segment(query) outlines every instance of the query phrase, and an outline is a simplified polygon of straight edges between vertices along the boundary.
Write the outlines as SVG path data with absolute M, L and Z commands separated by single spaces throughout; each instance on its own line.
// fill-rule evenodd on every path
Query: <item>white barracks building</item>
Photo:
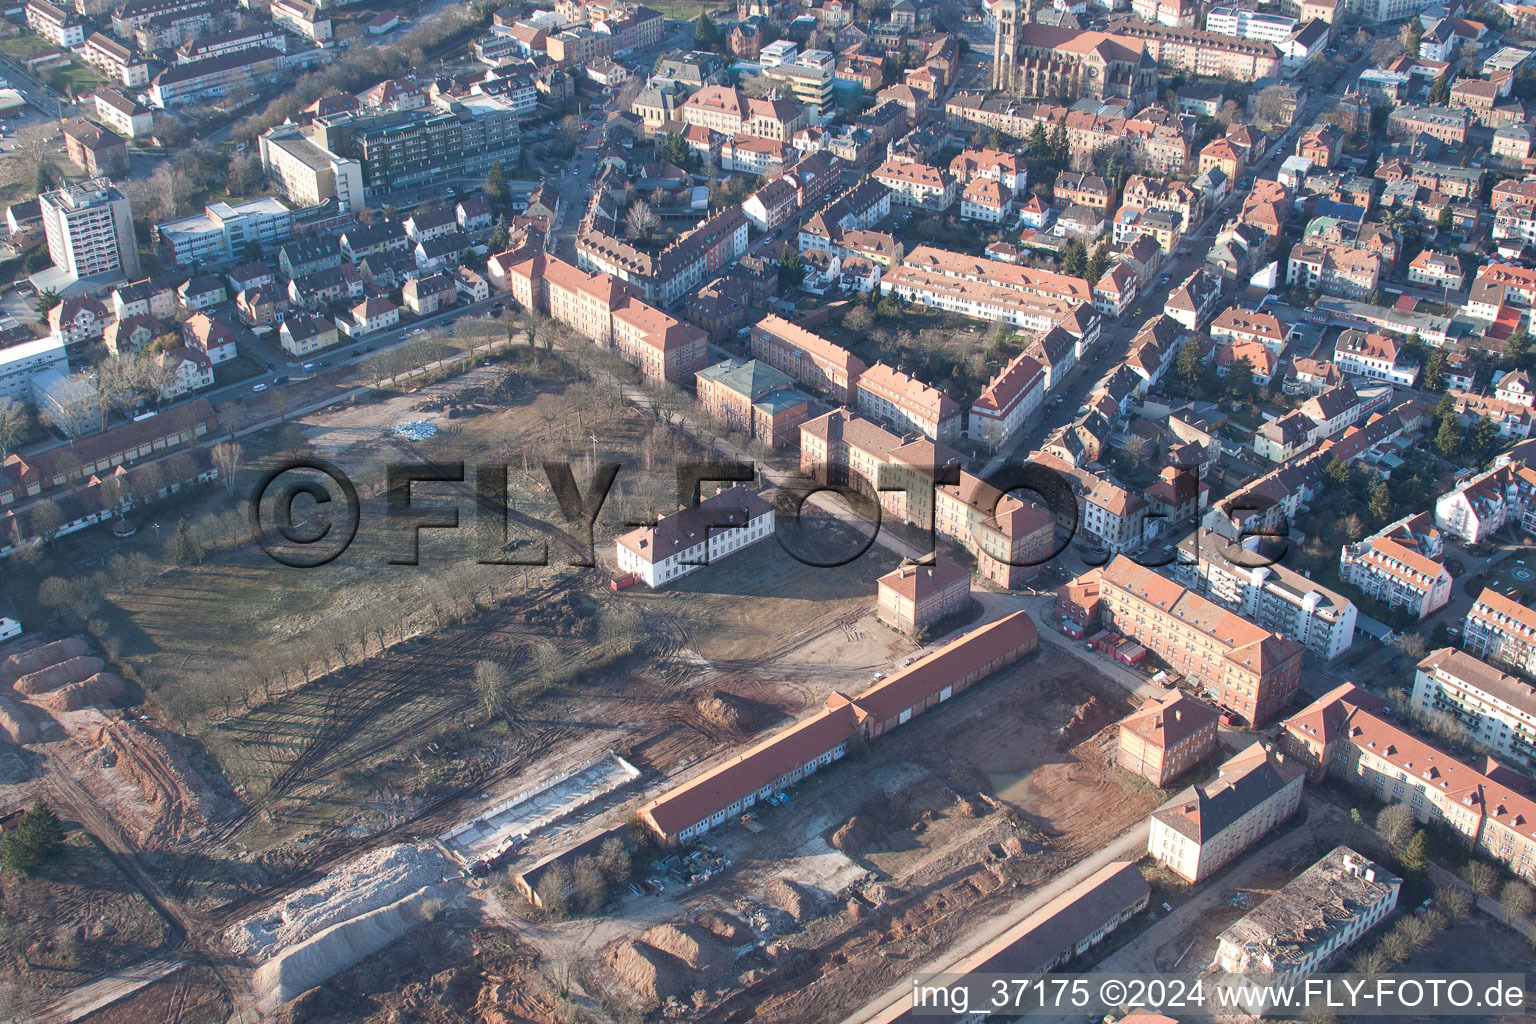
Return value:
M 658 520 L 653 526 L 637 528 L 616 539 L 617 562 L 621 571 L 635 574 L 653 589 L 723 558 L 773 534 L 775 529 L 774 508 L 758 494 L 742 486 L 736 486 Z

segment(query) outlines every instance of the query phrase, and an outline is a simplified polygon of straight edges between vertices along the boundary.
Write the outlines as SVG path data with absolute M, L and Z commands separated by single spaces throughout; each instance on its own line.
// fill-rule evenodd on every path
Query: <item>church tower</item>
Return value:
M 1012 92 L 1016 89 L 1017 71 L 1018 31 L 1020 12 L 1019 0 L 997 0 L 994 52 L 994 66 L 992 86 L 994 91 Z

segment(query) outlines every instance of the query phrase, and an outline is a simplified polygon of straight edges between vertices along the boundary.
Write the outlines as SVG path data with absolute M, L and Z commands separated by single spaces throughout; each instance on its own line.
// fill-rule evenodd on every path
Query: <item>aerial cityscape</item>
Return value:
M 1536 5 L 1474 0 L 17 0 L 0 26 L 0 1024 L 876 1024 L 899 1021 L 1183 1022 L 1526 1019 L 1536 940 Z

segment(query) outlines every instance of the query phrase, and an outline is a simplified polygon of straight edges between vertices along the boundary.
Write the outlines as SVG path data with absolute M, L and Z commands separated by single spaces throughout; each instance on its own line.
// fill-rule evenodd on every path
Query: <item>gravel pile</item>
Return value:
M 392 430 L 396 436 L 413 441 L 422 441 L 437 435 L 438 429 L 435 424 L 429 421 L 408 421 L 397 424 Z
M 227 931 L 224 937 L 231 953 L 263 960 L 324 930 L 389 905 L 439 881 L 450 868 L 447 859 L 433 847 L 396 844 L 364 855 L 335 870 L 310 887 L 297 891 L 264 915 L 239 922 Z

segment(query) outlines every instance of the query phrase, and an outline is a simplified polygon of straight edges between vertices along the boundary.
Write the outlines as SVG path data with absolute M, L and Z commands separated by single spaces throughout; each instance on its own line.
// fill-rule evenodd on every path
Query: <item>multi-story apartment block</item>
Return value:
M 964 150 L 950 162 L 949 170 L 960 182 L 968 184 L 978 178 L 996 181 L 1015 193 L 1026 191 L 1028 183 L 1028 167 L 1026 159 L 1014 153 L 991 149 Z
M 919 246 L 904 257 L 900 265 L 881 277 L 881 292 L 980 319 L 1000 320 L 1043 332 L 1084 307 L 1092 310 L 1093 297 L 1091 284 L 1082 278 L 960 254 L 928 246 Z M 1096 340 L 1098 320 L 1093 316 L 1091 329 L 1096 338 L 1084 342 L 1084 349 Z
M 1270 631 L 1290 637 L 1327 661 L 1337 657 L 1350 648 L 1358 614 L 1356 606 L 1346 597 L 1320 585 L 1283 564 L 1206 529 L 1198 529 L 1183 540 L 1178 546 L 1178 574 L 1192 589 Z
M 55 267 L 72 280 L 107 274 L 117 274 L 131 281 L 139 276 L 138 253 L 129 200 L 106 178 L 96 178 L 39 195 L 39 205 L 50 257 Z
M 1190 787 L 1150 815 L 1148 854 L 1192 884 L 1206 879 L 1294 813 L 1300 805 L 1306 771 L 1270 750 L 1264 741 L 1253 744 L 1221 765 L 1215 782 Z
M 956 482 L 939 484 L 934 490 L 935 530 L 964 546 L 977 560 L 978 572 L 1002 587 L 1012 589 L 1020 586 L 1043 569 L 1055 553 L 1055 518 L 1049 510 L 1033 502 L 1003 492 L 970 473 L 961 471 Z
M 1043 402 L 1046 390 L 1046 371 L 1036 359 L 1025 352 L 1017 355 L 993 377 L 969 410 L 968 435 L 971 439 L 984 442 L 994 450 L 1006 445 L 1025 421 Z
M 1382 259 L 1377 253 L 1344 245 L 1321 242 L 1299 242 L 1293 248 L 1289 256 L 1286 284 L 1311 292 L 1334 295 L 1357 300 L 1366 300 L 1376 292 L 1381 277 Z
M 175 50 L 176 63 L 183 64 L 225 55 L 261 46 L 269 47 L 282 52 L 287 52 L 289 36 L 279 28 L 267 25 L 255 25 L 224 32 L 202 36 L 184 43 Z
M 1536 877 L 1536 800 L 1531 797 L 1531 778 L 1488 759 L 1476 767 L 1423 740 L 1384 716 L 1385 701 L 1347 682 L 1332 690 L 1283 724 L 1286 755 L 1303 763 L 1314 780 L 1332 776 L 1366 791 L 1380 801 L 1406 805 L 1418 821 L 1439 823 L 1458 835 L 1471 851 L 1504 865 L 1515 874 L 1528 880 Z
M 255 47 L 220 56 L 169 67 L 155 76 L 149 91 L 149 101 L 155 108 L 166 109 L 185 104 L 220 98 L 234 89 L 260 85 L 275 81 L 287 72 L 288 60 L 284 54 L 269 47 Z
M 853 395 L 860 376 L 866 368 L 864 363 L 845 349 L 774 314 L 769 314 L 752 326 L 750 333 L 751 352 L 753 357 L 781 371 L 835 403 L 847 403 Z
M 1431 653 L 1418 663 L 1412 695 L 1413 708 L 1423 715 L 1448 720 L 1465 729 L 1468 739 L 1501 757 L 1513 759 L 1526 771 L 1536 766 L 1536 690 L 1527 682 L 1455 648 L 1444 648 Z
M 760 99 L 747 97 L 733 87 L 710 85 L 699 89 L 683 103 L 678 112 L 684 123 L 710 129 L 728 137 L 744 135 L 790 143 L 798 130 L 807 124 L 805 110 L 793 102 L 773 97 Z
M 1190 28 L 1144 24 L 1131 21 L 1112 21 L 1107 32 L 1129 47 L 1144 43 L 1151 60 L 1195 75 L 1251 82 L 1277 75 L 1281 69 L 1280 55 L 1273 44 L 1260 40 L 1243 39 Z
M 1217 727 L 1220 715 L 1213 707 L 1181 691 L 1176 691 L 1166 698 L 1146 700 L 1139 709 L 1121 720 L 1118 731 L 1117 760 L 1122 767 L 1160 788 L 1210 756 L 1217 749 Z
M 1304 648 L 1293 640 L 1275 634 L 1119 554 L 1103 567 L 1092 570 L 1060 589 L 1057 603 L 1068 617 L 1089 627 L 1098 622 L 1135 640 L 1179 672 L 1213 689 L 1223 709 L 1259 726 L 1281 712 L 1297 691 Z
M 1418 364 L 1407 361 L 1398 342 L 1392 336 L 1350 329 L 1342 332 L 1336 342 L 1334 361 L 1339 370 L 1346 374 L 1412 387 L 1417 379 L 1420 368 Z
M 312 42 L 321 43 L 332 38 L 332 19 L 322 11 L 319 5 L 302 0 L 270 0 L 269 13 L 274 23 Z
M 85 26 L 75 16 L 73 11 L 55 5 L 45 0 L 28 0 L 25 6 L 25 16 L 28 27 L 39 36 L 56 46 L 72 50 L 82 47 L 85 42 Z
M 1470 124 L 1470 115 L 1466 109 L 1455 109 L 1450 107 L 1409 105 L 1396 107 L 1388 116 L 1387 131 L 1390 137 L 1414 138 L 1424 134 L 1449 146 L 1465 145 Z
M 1346 544 L 1341 551 L 1340 578 L 1393 608 L 1403 608 L 1421 620 L 1446 604 L 1450 597 L 1453 578 L 1444 565 L 1442 538 L 1428 512 L 1404 518 L 1353 544 Z
M 1522 462 L 1502 457 L 1494 467 L 1469 477 L 1436 500 L 1435 519 L 1437 527 L 1469 544 L 1480 544 L 1508 525 L 1528 534 L 1536 534 L 1536 470 Z
M 1211 8 L 1206 14 L 1205 29 L 1212 33 L 1278 44 L 1286 42 L 1296 31 L 1300 21 L 1292 17 L 1224 6 Z
M 955 202 L 959 193 L 957 178 L 946 170 L 910 160 L 890 160 L 880 166 L 873 174 L 874 179 L 891 190 L 893 203 L 939 212 L 947 211 Z
M 124 137 L 133 138 L 146 136 L 153 131 L 153 113 L 141 104 L 111 89 L 103 87 L 94 92 L 94 100 L 97 117 L 109 127 Z
M 287 197 L 302 206 L 317 206 L 333 198 L 344 211 L 358 210 L 365 204 L 362 165 L 356 160 L 340 156 L 314 144 L 298 126 L 285 124 L 272 128 L 259 138 L 259 149 L 264 169 Z
M 962 418 L 960 406 L 945 392 L 882 363 L 867 368 L 860 376 L 855 397 L 855 405 L 862 414 L 890 424 L 901 430 L 914 430 L 936 441 L 947 442 L 956 439 L 961 432 Z
M 774 507 L 755 492 L 737 485 L 702 500 L 695 505 L 663 517 L 650 526 L 640 527 L 619 536 L 615 542 L 619 570 L 635 574 L 653 590 L 771 536 L 775 529 Z
M 206 205 L 203 214 L 156 225 L 156 233 L 177 264 L 190 265 L 220 262 L 236 258 L 249 246 L 255 245 L 263 249 L 273 248 L 291 236 L 293 228 L 293 213 L 276 198 L 264 197 L 233 206 L 223 201 Z
M 439 96 L 430 107 L 375 113 L 344 112 L 316 118 L 310 140 L 325 152 L 357 160 L 361 164 L 363 180 L 368 187 L 390 190 L 441 180 L 485 173 L 496 162 L 515 166 L 521 155 L 520 119 L 513 105 L 503 97 L 472 94 L 459 97 Z
M 1334 955 L 1352 945 L 1396 908 L 1402 880 L 1348 847 L 1339 846 L 1220 934 L 1213 966 L 1225 972 L 1295 985 L 1323 967 Z M 1274 1006 L 1260 981 L 1256 987 L 1259 993 L 1244 1009 L 1258 1017 Z
M 879 502 L 885 515 L 893 516 L 900 522 L 926 529 L 935 529 L 935 482 L 941 478 L 958 479 L 960 455 L 946 446 L 923 437 L 900 436 L 843 408 L 833 410 L 800 425 L 801 473 L 825 485 L 849 487 Z
M 113 81 L 129 88 L 141 88 L 149 83 L 149 69 L 148 62 L 128 47 L 98 32 L 89 35 L 80 51 L 81 59 L 99 69 Z
M 810 401 L 806 395 L 794 388 L 794 382 L 789 376 L 758 360 L 744 360 L 732 358 L 698 371 L 695 376 L 699 404 L 732 432 L 738 432 L 750 439 L 755 438 L 771 448 L 785 448 L 798 441 L 800 424 L 808 418 Z
M 1469 610 L 1462 627 L 1462 643 L 1466 650 L 1488 661 L 1509 667 L 1529 677 L 1536 678 L 1536 615 L 1513 596 L 1503 594 L 1490 588 L 1484 588 Z
M 539 253 L 512 265 L 505 273 L 513 298 L 526 308 L 544 311 L 600 345 L 611 348 L 627 361 L 638 366 L 647 381 L 684 382 L 707 362 L 707 335 L 695 326 L 683 323 L 638 299 L 632 286 L 607 274 L 589 274 L 556 258 Z
M 905 563 L 877 580 L 877 617 L 888 625 L 908 634 L 919 635 L 951 616 L 964 612 L 971 602 L 971 572 L 957 563 L 943 558 L 937 558 L 930 564 Z
M 668 307 L 716 276 L 746 250 L 749 223 L 739 204 L 725 208 L 679 238 L 655 257 L 611 235 L 589 228 L 578 235 L 576 247 L 578 265 L 591 272 L 609 274 L 635 287 L 646 301 Z
M 1410 282 L 1430 287 L 1460 290 L 1463 285 L 1464 277 L 1459 260 L 1454 254 L 1439 253 L 1426 249 L 1420 252 L 1408 265 L 1408 278 Z

